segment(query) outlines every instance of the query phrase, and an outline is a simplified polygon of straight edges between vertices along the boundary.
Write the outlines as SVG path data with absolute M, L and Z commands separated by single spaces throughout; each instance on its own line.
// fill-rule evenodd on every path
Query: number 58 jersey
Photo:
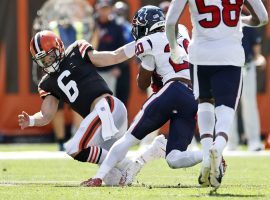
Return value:
M 242 46 L 242 24 L 240 17 L 243 5 L 245 0 L 188 0 L 193 28 L 192 33 L 192 39 L 189 48 L 189 59 L 192 64 L 199 65 L 226 65 L 243 66 L 245 59 L 244 50 Z
M 69 104 L 73 110 L 79 113 L 82 117 L 86 117 L 89 113 L 92 102 L 98 97 L 106 93 L 112 94 L 106 83 L 100 76 L 97 72 L 96 68 L 88 58 L 87 51 L 93 50 L 92 46 L 87 42 L 83 40 L 78 40 L 68 47 L 68 48 L 65 52 L 65 57 L 61 63 L 59 67 L 59 71 L 45 75 L 40 82 L 38 88 L 40 96 L 44 98 L 48 95 L 52 95 L 58 99 L 60 99 Z
M 178 64 L 173 63 L 170 58 L 170 49 L 168 40 L 166 36 L 165 32 L 157 32 L 143 37 L 136 42 L 136 47 L 135 52 L 138 58 L 142 61 L 141 66 L 145 69 L 149 71 L 155 71 L 161 78 L 164 85 L 169 79 L 180 77 L 190 80 L 189 64 L 188 61 L 187 49 L 189 42 L 189 36 L 186 27 L 182 25 L 178 25 L 179 32 L 177 41 L 179 45 L 182 49 L 182 62 Z

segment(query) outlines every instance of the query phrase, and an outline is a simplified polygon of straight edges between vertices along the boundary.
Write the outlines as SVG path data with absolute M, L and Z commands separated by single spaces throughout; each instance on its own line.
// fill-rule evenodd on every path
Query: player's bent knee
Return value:
M 82 162 L 87 162 L 88 160 L 89 155 L 90 151 L 90 147 L 86 149 L 84 149 L 81 151 L 75 156 L 74 157 L 75 160 Z
M 180 154 L 181 156 L 181 151 L 177 150 L 173 150 L 166 156 L 166 160 L 170 168 L 174 169 L 186 167 L 183 165 L 181 164 L 185 164 L 179 160 L 182 160 Z

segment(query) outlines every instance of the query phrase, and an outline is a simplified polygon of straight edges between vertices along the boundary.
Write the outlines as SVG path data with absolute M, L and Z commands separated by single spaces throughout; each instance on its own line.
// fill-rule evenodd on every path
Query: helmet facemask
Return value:
M 33 57 L 33 60 L 41 67 L 44 72 L 48 73 L 52 73 L 58 71 L 61 60 L 62 62 L 63 56 L 64 55 L 60 55 L 60 53 L 58 49 L 52 49 L 47 52 L 43 51 L 42 51 L 35 55 L 35 57 Z

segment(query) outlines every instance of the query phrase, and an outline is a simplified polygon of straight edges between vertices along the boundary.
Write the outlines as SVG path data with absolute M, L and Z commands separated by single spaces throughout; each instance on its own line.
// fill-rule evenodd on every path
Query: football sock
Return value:
M 108 152 L 107 150 L 100 148 L 102 147 L 95 146 L 91 146 L 87 148 L 80 151 L 74 158 L 76 160 L 83 162 L 88 162 L 96 164 L 101 164 L 105 158 Z
M 218 150 L 219 154 L 222 154 L 223 151 L 226 146 L 227 142 L 225 138 L 223 136 L 220 136 L 216 137 L 214 144 L 215 148 Z
M 135 160 L 136 161 L 143 165 L 151 161 L 161 158 L 165 158 L 166 150 L 166 145 L 167 141 L 164 137 L 164 143 L 163 145 L 157 145 L 155 140 L 148 146 L 142 151 L 139 154 Z M 155 138 L 159 137 L 161 136 L 158 136 Z M 163 146 L 164 145 L 164 148 Z
M 120 162 L 119 165 L 121 165 L 117 167 L 123 167 L 123 164 L 128 160 L 123 161 L 124 163 L 122 163 L 119 161 L 122 161 L 125 157 L 125 156 L 127 153 L 129 148 L 134 145 L 139 143 L 140 140 L 139 140 L 132 135 L 128 133 L 124 135 L 124 136 L 114 143 L 105 159 L 101 165 L 97 173 L 94 178 L 98 178 L 103 179 L 106 175 L 118 162 Z
M 203 162 L 205 161 L 207 164 L 209 157 L 209 150 L 213 143 L 213 135 L 215 124 L 215 118 L 214 107 L 212 104 L 208 103 L 201 103 L 200 105 L 199 103 L 198 116 L 198 122 L 199 130 L 201 138 L 201 142 L 203 153 Z

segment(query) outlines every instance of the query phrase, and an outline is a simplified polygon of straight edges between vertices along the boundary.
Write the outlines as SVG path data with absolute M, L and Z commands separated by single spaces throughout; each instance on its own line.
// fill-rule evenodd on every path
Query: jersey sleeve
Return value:
M 142 56 L 143 57 L 147 55 L 151 55 L 151 54 L 153 47 L 152 43 L 150 39 L 151 38 L 145 37 L 141 39 L 136 42 L 135 49 L 135 53 L 138 58 L 142 60 Z
M 47 88 L 51 87 L 49 86 L 49 82 L 47 81 L 48 77 L 48 75 L 45 75 L 45 77 L 44 75 L 38 85 L 38 90 L 40 97 L 40 98 L 44 99 L 46 96 L 51 95 L 55 96 L 57 99 L 61 99 L 56 95 L 55 95 Z
M 141 60 L 142 61 L 141 66 L 145 69 L 149 71 L 154 71 L 155 69 L 155 60 L 154 56 L 150 55 L 146 55 L 142 57 Z
M 40 96 L 40 98 L 44 99 L 46 96 L 51 95 L 51 92 L 48 92 L 44 90 L 40 87 L 38 87 L 38 91 Z
M 87 58 L 86 57 L 88 58 L 87 52 L 90 51 L 94 50 L 92 45 L 86 41 L 84 40 L 78 40 L 77 43 L 80 53 L 83 59 Z

